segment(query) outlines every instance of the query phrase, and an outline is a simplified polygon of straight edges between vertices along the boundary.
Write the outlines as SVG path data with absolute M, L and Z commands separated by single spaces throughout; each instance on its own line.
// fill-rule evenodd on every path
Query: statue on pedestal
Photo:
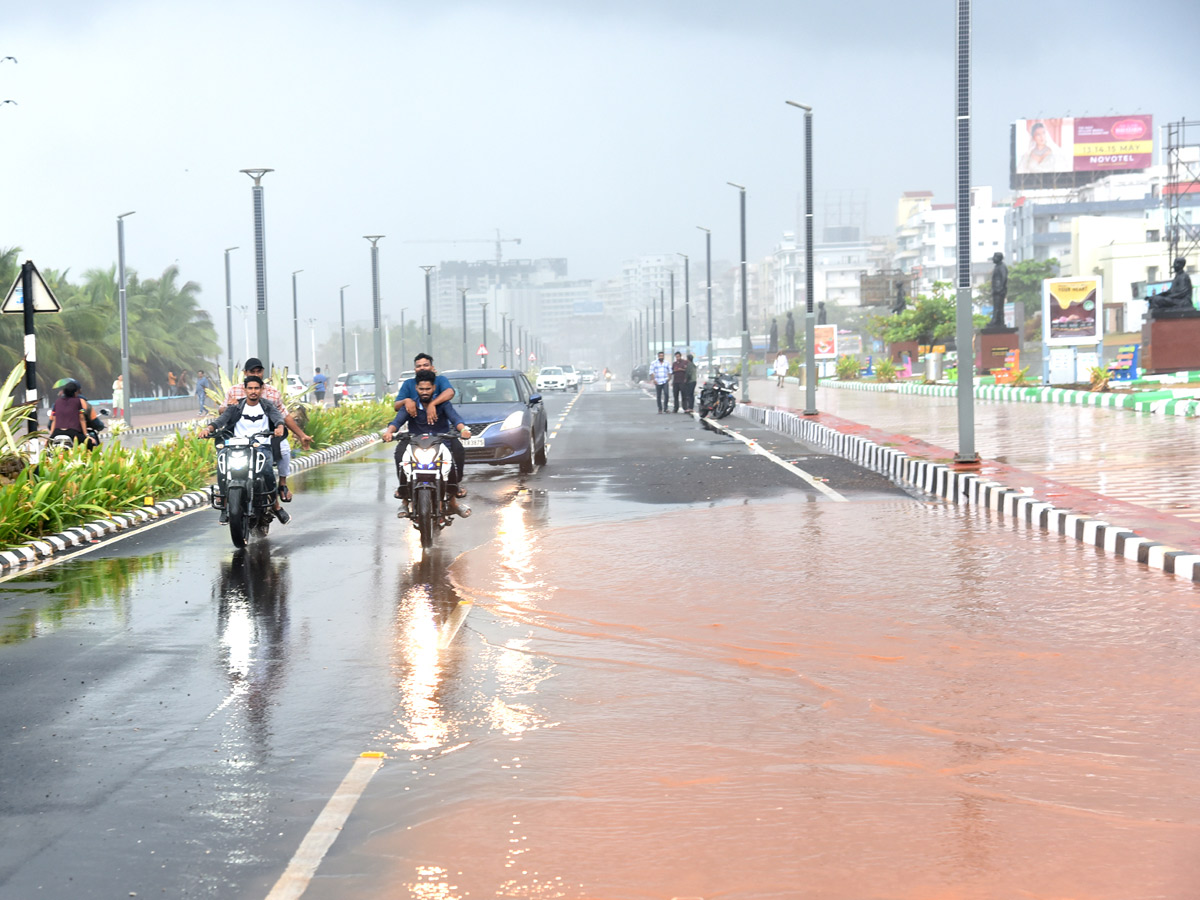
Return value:
M 907 304 L 905 296 L 905 286 L 903 280 L 899 280 L 896 284 L 897 295 L 896 299 L 891 308 L 892 315 L 896 315 L 905 311 Z
M 1188 310 L 1193 309 L 1192 297 L 1193 289 L 1191 279 L 1185 270 L 1186 262 L 1185 258 L 1176 258 L 1173 264 L 1175 274 L 1170 287 L 1165 291 L 1149 299 L 1149 309 L 1152 317 L 1154 313 L 1161 311 Z
M 777 320 L 773 318 L 770 325 L 768 341 L 768 353 L 776 353 L 778 349 L 778 329 Z
M 823 325 L 827 324 L 827 320 L 826 305 L 825 301 L 819 301 L 816 316 L 816 325 Z
M 992 318 L 988 328 L 993 329 L 1005 329 L 1004 307 L 1007 294 L 1008 273 L 1007 266 L 1003 263 L 1004 253 L 996 252 L 993 256 L 994 267 L 991 280 Z
M 788 350 L 795 350 L 795 326 L 793 314 L 790 310 L 786 318 L 786 325 L 785 332 L 787 347 Z

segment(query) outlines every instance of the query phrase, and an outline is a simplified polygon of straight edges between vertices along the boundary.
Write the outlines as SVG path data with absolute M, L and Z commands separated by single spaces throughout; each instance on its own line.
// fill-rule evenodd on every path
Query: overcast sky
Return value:
M 839 3 L 642 0 L 461 2 L 346 0 L 337 3 L 0 0 L 0 55 L 18 57 L 0 67 L 0 113 L 0 247 L 20 245 L 39 266 L 84 271 L 115 262 L 115 215 L 136 209 L 126 224 L 127 264 L 148 277 L 177 261 L 184 277 L 202 283 L 204 304 L 224 320 L 223 248 L 233 246 L 234 303 L 253 302 L 252 184 L 239 168 L 273 167 L 264 181 L 272 339 L 290 347 L 291 271 L 300 268 L 300 316 L 335 321 L 337 288 L 347 283 L 348 318 L 369 317 L 369 246 L 361 235 L 380 233 L 382 295 L 389 308 L 423 304 L 422 263 L 493 256 L 493 244 L 412 244 L 419 239 L 520 237 L 522 244 L 504 244 L 505 257 L 568 257 L 572 277 L 618 276 L 622 260 L 639 254 L 685 252 L 703 258 L 702 224 L 713 229 L 714 258 L 737 256 L 737 196 L 726 180 L 748 186 L 749 255 L 756 259 L 794 227 L 802 183 L 803 115 L 783 103 L 790 98 L 814 105 L 817 234 L 829 197 L 866 196 L 872 232 L 891 232 L 900 191 L 928 189 L 952 201 L 954 4 L 951 0 Z M 1156 127 L 1169 119 L 1200 118 L 1195 50 L 1200 33 L 1200 3 L 1093 0 L 1085 6 L 1014 0 L 974 4 L 973 182 L 1007 193 L 1009 124 L 1020 116 L 1152 113 Z

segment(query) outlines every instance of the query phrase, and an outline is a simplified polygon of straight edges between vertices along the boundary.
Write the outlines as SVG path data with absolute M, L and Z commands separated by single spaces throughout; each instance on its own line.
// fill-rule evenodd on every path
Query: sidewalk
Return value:
M 1192 552 L 1200 552 L 1200 424 L 1193 419 L 1151 416 L 1120 409 L 1001 402 L 975 399 L 975 449 L 983 460 L 982 475 L 1016 490 L 1028 490 L 1042 500 L 1138 532 L 1141 536 Z M 958 448 L 957 398 L 817 388 L 817 421 L 838 431 L 863 437 L 921 459 L 944 464 L 951 462 Z M 754 379 L 749 385 L 752 403 L 801 413 L 805 404 L 805 388 L 792 383 L 777 389 L 773 380 Z

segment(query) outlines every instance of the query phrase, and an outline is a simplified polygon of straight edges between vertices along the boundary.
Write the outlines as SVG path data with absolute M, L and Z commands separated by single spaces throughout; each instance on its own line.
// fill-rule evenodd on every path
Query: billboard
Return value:
M 1019 188 L 1069 187 L 1087 183 L 1111 172 L 1141 170 L 1152 165 L 1153 143 L 1153 117 L 1149 115 L 1043 118 L 1017 120 L 1012 129 L 1011 164 L 1011 187 Z
M 814 325 L 814 359 L 836 359 L 838 354 L 838 330 L 836 325 Z
M 1043 280 L 1043 341 L 1049 346 L 1063 346 L 1095 344 L 1102 340 L 1101 293 L 1102 282 L 1099 277 L 1089 278 L 1056 278 Z

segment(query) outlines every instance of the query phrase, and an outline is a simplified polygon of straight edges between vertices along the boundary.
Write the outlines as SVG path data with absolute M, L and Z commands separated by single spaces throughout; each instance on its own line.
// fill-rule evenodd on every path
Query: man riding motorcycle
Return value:
M 400 408 L 395 417 L 385 430 L 381 438 L 386 442 L 392 441 L 400 427 L 407 423 L 410 434 L 458 434 L 464 439 L 471 438 L 471 432 L 455 409 L 450 401 L 444 401 L 438 407 L 440 413 L 432 423 L 426 414 L 427 408 L 435 398 L 436 376 L 431 369 L 416 372 L 415 383 L 418 398 L 411 415 L 403 403 L 397 402 Z M 403 503 L 397 516 L 406 517 L 411 488 L 407 481 L 401 455 L 396 455 L 396 468 L 400 486 L 396 493 Z M 457 496 L 451 495 L 449 503 L 450 511 L 464 518 L 470 515 L 469 508 L 459 506 Z M 457 466 L 451 466 L 447 481 L 458 491 L 461 476 Z M 451 439 L 450 444 L 458 442 Z
M 235 437 L 248 437 L 270 429 L 276 437 L 282 437 L 285 431 L 285 417 L 275 405 L 262 397 L 264 382 L 259 375 L 247 375 L 242 384 L 244 394 L 241 399 L 225 408 L 215 421 L 198 432 L 198 437 L 207 438 L 220 431 L 231 431 Z M 276 493 L 273 511 L 280 524 L 287 524 L 292 517 L 280 504 L 280 497 Z M 229 520 L 227 505 L 221 510 L 220 523 L 227 524 Z

